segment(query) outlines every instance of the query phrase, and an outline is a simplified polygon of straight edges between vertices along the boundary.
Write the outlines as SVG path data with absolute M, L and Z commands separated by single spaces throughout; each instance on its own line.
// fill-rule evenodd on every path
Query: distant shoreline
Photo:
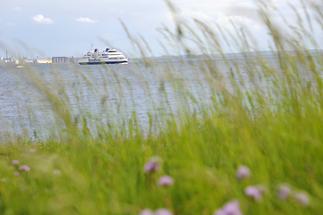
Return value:
M 168 62 L 184 60 L 193 60 L 212 59 L 220 61 L 225 60 L 230 60 L 251 58 L 260 57 L 268 58 L 279 57 L 280 52 L 270 51 L 256 51 L 254 52 L 238 52 L 234 53 L 212 54 L 205 54 L 183 55 L 168 55 L 156 57 L 136 58 L 129 58 L 129 62 L 130 61 L 134 63 L 139 63 L 144 61 L 163 62 Z M 63 57 L 56 57 L 40 58 L 32 59 L 24 58 L 20 59 L 12 58 L 0 58 L 0 65 L 6 65 L 35 64 L 77 64 L 80 57 L 67 57 L 61 56 Z M 304 50 L 304 54 L 308 53 L 309 54 L 317 56 L 323 56 L 323 49 L 311 49 L 309 50 Z M 284 54 L 294 55 L 301 51 L 285 51 Z

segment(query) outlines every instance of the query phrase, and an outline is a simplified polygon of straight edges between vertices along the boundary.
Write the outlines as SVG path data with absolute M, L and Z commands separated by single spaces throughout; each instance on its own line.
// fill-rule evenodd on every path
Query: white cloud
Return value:
M 77 22 L 86 23 L 93 24 L 98 22 L 98 21 L 88 17 L 80 17 L 76 19 Z
M 45 15 L 39 14 L 37 15 L 36 15 L 32 18 L 34 22 L 38 23 L 39 24 L 53 24 L 54 22 L 51 18 L 47 17 L 43 16 Z

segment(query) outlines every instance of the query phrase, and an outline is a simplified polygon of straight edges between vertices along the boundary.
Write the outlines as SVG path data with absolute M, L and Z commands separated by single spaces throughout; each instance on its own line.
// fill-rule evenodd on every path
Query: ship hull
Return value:
M 111 61 L 103 62 L 105 61 L 101 61 L 99 62 L 79 62 L 80 65 L 95 65 L 110 64 L 126 64 L 129 62 L 127 61 Z

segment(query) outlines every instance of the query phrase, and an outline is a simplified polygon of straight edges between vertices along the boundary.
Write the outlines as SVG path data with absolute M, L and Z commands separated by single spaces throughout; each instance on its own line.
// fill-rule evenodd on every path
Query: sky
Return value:
M 127 53 L 131 53 L 134 49 L 120 23 L 121 19 L 133 34 L 145 37 L 155 52 L 161 52 L 158 42 L 160 35 L 157 30 L 163 25 L 172 26 L 172 17 L 164 0 L 48 0 L 0 0 L 0 56 L 4 54 L 4 47 L 10 47 L 11 52 L 27 56 L 33 55 L 52 56 L 79 56 L 86 52 L 92 47 L 105 48 L 109 44 Z M 265 33 L 257 17 L 256 5 L 253 0 L 225 0 L 221 1 L 213 0 L 173 0 L 174 4 L 180 9 L 180 15 L 184 17 L 195 17 L 210 22 L 215 22 L 223 26 L 231 25 L 229 19 L 241 23 L 251 28 L 257 38 L 262 38 Z M 288 18 L 291 11 L 287 9 L 288 0 L 266 0 L 271 2 L 276 8 Z M 301 5 L 295 4 L 296 0 L 289 0 L 297 9 L 301 9 Z M 321 0 L 304 0 L 314 2 L 322 6 Z M 316 30 L 316 37 L 321 38 L 322 31 Z

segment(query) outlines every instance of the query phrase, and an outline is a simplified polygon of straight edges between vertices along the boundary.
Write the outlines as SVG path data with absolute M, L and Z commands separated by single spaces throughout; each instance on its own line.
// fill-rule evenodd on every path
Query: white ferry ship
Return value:
M 106 50 L 101 52 L 97 49 L 95 49 L 92 53 L 91 51 L 86 54 L 81 58 L 77 62 L 81 65 L 86 65 L 105 64 L 127 64 L 128 62 L 127 56 L 126 58 L 123 53 L 115 49 L 111 49 L 107 48 Z

